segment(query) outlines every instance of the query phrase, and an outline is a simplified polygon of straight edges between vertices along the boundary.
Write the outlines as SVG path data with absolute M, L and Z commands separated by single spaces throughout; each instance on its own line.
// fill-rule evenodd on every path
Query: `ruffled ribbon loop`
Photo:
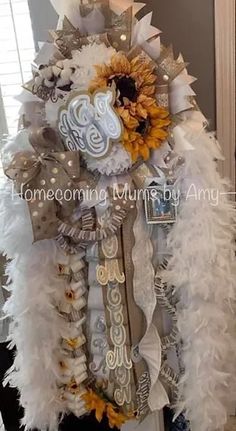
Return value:
M 65 151 L 61 139 L 53 129 L 45 127 L 35 132 L 32 132 L 29 139 L 34 151 L 24 151 L 16 153 L 10 164 L 5 170 L 5 174 L 14 181 L 18 193 L 27 201 L 31 217 L 32 227 L 35 241 L 53 238 L 58 234 L 58 225 L 62 218 L 67 218 L 72 212 L 76 205 L 75 193 L 73 193 L 80 176 L 80 156 L 79 151 Z

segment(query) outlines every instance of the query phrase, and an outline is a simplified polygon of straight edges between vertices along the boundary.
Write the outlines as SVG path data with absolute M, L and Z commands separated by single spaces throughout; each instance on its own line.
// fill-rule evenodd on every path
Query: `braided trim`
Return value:
M 172 330 L 170 334 L 162 338 L 162 346 L 163 352 L 177 345 L 178 341 L 178 335 L 179 333 L 177 325 L 177 316 L 176 309 L 171 303 L 168 297 L 169 291 L 167 284 L 163 283 L 162 279 L 158 276 L 156 276 L 155 281 L 155 290 L 157 299 L 160 306 L 167 311 L 167 312 L 171 317 L 173 322 L 173 326 Z M 166 269 L 167 265 L 166 261 L 164 261 L 160 268 L 162 269 Z
M 91 209 L 86 208 L 82 208 L 82 229 L 88 231 L 92 231 L 94 228 L 96 224 L 96 221 L 93 213 Z
M 179 376 L 175 373 L 173 369 L 165 363 L 162 367 L 160 371 L 160 375 L 163 379 L 171 388 L 173 395 L 174 398 L 176 398 L 178 392 Z
M 93 241 L 100 241 L 114 235 L 118 231 L 127 215 L 127 211 L 125 209 L 121 209 L 112 212 L 111 217 L 109 221 L 109 225 L 107 227 L 97 228 L 96 230 L 90 231 L 76 227 L 74 227 L 66 223 L 61 222 L 59 226 L 59 233 L 74 239 L 76 241 L 80 241 L 80 240 L 88 242 Z
M 87 244 L 80 241 L 79 244 L 78 244 L 65 236 L 61 233 L 56 237 L 56 241 L 60 247 L 63 251 L 69 254 L 78 254 L 81 250 L 85 249 Z M 86 208 L 85 208 L 83 209 L 82 210 L 82 218 L 81 216 L 82 224 L 82 229 L 86 231 L 91 231 L 94 229 L 95 223 L 95 219 L 91 210 Z
M 85 246 L 84 244 L 80 243 L 81 244 L 71 243 L 69 239 L 64 237 L 63 234 L 59 234 L 55 239 L 60 248 L 67 254 L 77 254 L 81 252 L 81 248 L 82 250 Z

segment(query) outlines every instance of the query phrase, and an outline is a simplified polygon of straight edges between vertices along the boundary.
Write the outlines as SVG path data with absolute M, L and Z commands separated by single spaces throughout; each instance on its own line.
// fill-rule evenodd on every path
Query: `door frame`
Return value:
M 225 157 L 225 161 L 221 168 L 223 176 L 229 177 L 233 185 L 234 191 L 236 190 L 235 171 L 235 145 L 236 137 L 235 133 L 236 113 L 235 107 L 236 103 L 235 82 L 236 69 L 235 68 L 235 54 L 236 50 L 235 33 L 235 0 L 214 0 L 215 14 L 215 39 L 216 61 L 216 99 L 217 121 L 217 137 L 223 149 Z

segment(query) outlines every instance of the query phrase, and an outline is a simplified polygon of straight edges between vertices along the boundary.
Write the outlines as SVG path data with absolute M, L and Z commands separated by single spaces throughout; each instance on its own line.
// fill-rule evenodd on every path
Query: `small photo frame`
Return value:
M 177 216 L 177 205 L 173 193 L 173 187 L 164 185 L 163 187 L 157 186 L 151 186 L 147 188 L 147 192 L 145 195 L 145 205 L 146 219 L 148 224 L 168 224 L 175 223 Z

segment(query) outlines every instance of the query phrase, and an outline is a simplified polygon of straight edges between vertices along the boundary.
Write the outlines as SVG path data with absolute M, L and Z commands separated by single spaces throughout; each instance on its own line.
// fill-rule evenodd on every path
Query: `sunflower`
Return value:
M 155 74 L 155 66 L 152 61 L 144 60 L 140 54 L 131 60 L 129 60 L 124 53 L 117 53 L 112 58 L 110 64 L 106 65 L 105 64 L 96 66 L 97 75 L 90 85 L 90 91 L 93 92 L 99 89 L 109 87 L 115 88 L 116 94 L 115 108 L 123 122 L 124 128 L 123 144 L 126 149 L 131 155 L 134 163 L 140 157 L 146 160 L 150 157 L 150 153 L 151 149 L 157 149 L 168 136 L 168 126 L 171 124 L 168 111 L 158 106 L 155 98 L 157 77 Z
M 111 403 L 107 404 L 107 410 L 106 412 L 109 424 L 109 427 L 112 429 L 116 427 L 116 428 L 120 429 L 127 421 L 131 419 L 131 417 L 129 417 L 120 412 L 117 412 L 112 405 Z
M 101 398 L 94 392 L 90 389 L 86 393 L 82 395 L 82 399 L 85 401 L 86 409 L 91 412 L 91 411 L 95 411 L 95 416 L 98 422 L 101 422 L 104 414 L 106 410 L 106 405 L 105 401 Z
M 118 411 L 117 407 L 115 407 L 108 401 L 94 392 L 92 389 L 90 389 L 80 397 L 84 400 L 86 409 L 90 412 L 93 411 L 95 412 L 95 416 L 98 422 L 102 421 L 104 415 L 107 416 L 110 428 L 112 429 L 116 426 L 119 430 L 127 421 L 135 417 L 130 414 L 126 415 Z
M 131 60 L 128 59 L 124 53 L 115 53 L 111 59 L 110 64 L 106 65 L 104 64 L 95 66 L 97 74 L 95 78 L 92 81 L 90 87 L 90 91 L 93 92 L 99 89 L 114 85 L 117 92 L 117 104 L 122 106 L 130 102 L 136 102 L 141 94 L 145 95 L 148 97 L 154 97 L 156 89 L 156 80 L 157 78 L 154 72 L 156 66 L 150 61 L 143 61 L 140 55 Z
M 123 144 L 127 151 L 131 154 L 134 163 L 140 157 L 147 161 L 150 156 L 150 150 L 159 148 L 164 140 L 166 140 L 168 136 L 168 126 L 170 125 L 169 112 L 158 106 L 154 100 L 151 105 L 146 107 L 146 115 L 142 119 L 141 115 L 138 120 L 138 124 L 134 124 L 133 118 L 125 108 L 119 108 L 118 111 L 123 121 L 125 127 L 124 130 Z

